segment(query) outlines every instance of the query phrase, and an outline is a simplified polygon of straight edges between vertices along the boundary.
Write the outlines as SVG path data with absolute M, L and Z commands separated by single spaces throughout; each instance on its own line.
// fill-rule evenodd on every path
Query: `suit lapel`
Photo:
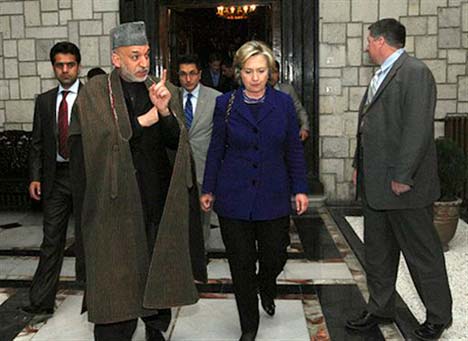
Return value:
M 49 113 L 48 118 L 50 121 L 50 127 L 54 133 L 54 135 L 57 139 L 58 135 L 57 116 L 57 112 L 56 103 L 58 92 L 59 87 L 56 87 L 54 91 L 50 93 L 50 95 L 47 100 L 47 112 Z
M 407 53 L 405 52 L 396 60 L 391 69 L 379 87 L 372 100 L 367 107 L 366 106 L 364 112 L 367 112 L 372 105 L 376 102 L 382 93 L 391 81 L 392 81 L 396 74 L 399 69 L 406 60 L 408 57 Z M 367 89 L 366 93 L 365 98 L 367 98 Z
M 240 116 L 246 120 L 254 126 L 258 126 L 256 121 L 252 115 L 248 106 L 244 101 L 243 97 L 242 88 L 239 88 L 236 92 L 234 102 L 232 108 L 232 114 L 235 112 L 239 114 L 239 116 Z
M 359 107 L 359 114 L 362 115 L 365 111 L 367 108 L 365 106 L 366 100 L 367 102 L 368 89 L 369 88 L 367 88 L 361 100 Z
M 261 122 L 263 120 L 268 116 L 275 106 L 273 101 L 273 97 L 271 93 L 272 90 L 268 85 L 266 90 L 265 97 L 265 101 L 261 107 L 257 121 L 257 122 Z
M 199 94 L 198 96 L 196 108 L 191 128 L 190 130 L 196 130 L 196 128 L 200 121 L 204 120 L 203 119 L 204 114 L 206 110 L 205 108 L 206 106 L 206 94 L 205 90 L 201 84 L 200 86 Z

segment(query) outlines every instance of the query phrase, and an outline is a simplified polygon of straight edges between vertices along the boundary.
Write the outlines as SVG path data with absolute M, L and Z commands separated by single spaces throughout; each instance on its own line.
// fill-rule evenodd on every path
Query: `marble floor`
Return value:
M 453 325 L 442 336 L 441 340 L 468 340 L 468 288 L 465 283 L 468 277 L 468 224 L 460 219 L 459 221 L 456 233 L 449 245 L 449 250 L 444 253 L 447 269 L 448 277 L 452 295 L 453 305 Z M 418 295 L 408 270 L 408 267 L 403 256 L 401 256 L 400 261 L 399 272 L 397 280 L 397 289 L 402 299 L 416 318 L 419 323 L 423 323 L 425 319 L 425 310 L 422 302 Z M 363 241 L 364 230 L 363 223 L 363 218 L 360 216 L 348 216 L 346 219 L 361 241 Z
M 277 313 L 272 318 L 261 310 L 261 321 L 257 340 L 401 340 L 410 338 L 412 328 L 418 320 L 402 299 L 400 305 L 401 321 L 395 324 L 373 329 L 364 334 L 349 333 L 344 327 L 345 319 L 360 312 L 368 295 L 365 283 L 365 275 L 359 259 L 362 248 L 358 230 L 351 227 L 360 223 L 349 221 L 344 217 L 352 215 L 349 211 L 324 207 L 312 209 L 306 216 L 294 217 L 291 230 L 291 244 L 288 250 L 289 259 L 278 279 Z M 46 321 L 38 321 L 21 312 L 18 308 L 28 303 L 28 290 L 37 264 L 42 233 L 40 212 L 0 212 L 0 341 L 51 340 L 92 340 L 93 325 L 87 321 L 87 314 L 80 314 L 83 293 L 81 285 L 74 280 L 73 232 L 67 236 L 67 252 L 62 269 L 54 316 Z M 165 335 L 167 340 L 237 340 L 240 333 L 230 274 L 218 228 L 213 228 L 209 243 L 208 283 L 198 285 L 200 300 L 196 305 L 173 309 L 172 323 Z M 144 325 L 140 322 L 132 340 L 145 340 Z M 357 220 L 360 211 L 351 211 Z
M 441 340 L 468 340 L 468 288 L 465 283 L 468 276 L 468 227 L 467 218 L 465 214 L 463 218 L 459 220 L 457 230 L 453 239 L 449 244 L 449 250 L 444 253 L 453 304 L 452 312 L 453 316 L 453 325 L 442 335 Z M 425 320 L 425 308 L 418 295 L 413 283 L 403 256 L 401 256 L 397 281 L 397 310 L 396 323 L 406 339 L 413 339 L 412 330 Z M 330 208 L 329 211 L 348 242 L 357 258 L 362 262 L 364 257 L 364 250 L 363 237 L 364 233 L 363 220 L 360 210 L 341 208 Z

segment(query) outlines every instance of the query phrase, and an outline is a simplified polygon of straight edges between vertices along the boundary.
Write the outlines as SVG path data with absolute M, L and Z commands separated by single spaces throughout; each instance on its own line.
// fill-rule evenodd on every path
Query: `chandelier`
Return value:
M 218 6 L 217 9 L 217 15 L 222 18 L 233 20 L 247 19 L 248 15 L 255 11 L 256 9 L 256 5 L 244 5 L 242 6 Z

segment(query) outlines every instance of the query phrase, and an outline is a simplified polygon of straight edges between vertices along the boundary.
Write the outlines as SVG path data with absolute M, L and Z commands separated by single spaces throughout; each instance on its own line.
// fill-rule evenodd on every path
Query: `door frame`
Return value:
M 215 8 L 220 4 L 220 0 L 202 0 L 198 1 L 176 0 L 165 0 L 159 2 L 159 21 L 158 33 L 159 39 L 159 46 L 158 53 L 155 57 L 155 62 L 154 71 L 156 75 L 161 74 L 163 68 L 164 68 L 172 62 L 172 58 L 169 46 L 169 42 L 170 32 L 169 33 L 171 18 L 171 9 L 206 8 L 214 7 Z M 281 0 L 247 0 L 242 2 L 242 4 L 271 5 L 272 9 L 272 16 L 271 20 L 272 30 L 272 49 L 277 59 L 281 60 L 282 55 L 281 46 L 281 28 L 280 24 L 281 20 Z M 238 5 L 239 1 L 227 0 L 229 1 L 222 1 L 223 5 Z

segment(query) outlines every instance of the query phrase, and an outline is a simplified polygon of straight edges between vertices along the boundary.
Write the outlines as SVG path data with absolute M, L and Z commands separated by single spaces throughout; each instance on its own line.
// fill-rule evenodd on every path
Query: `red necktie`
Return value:
M 68 159 L 68 148 L 67 144 L 68 130 L 68 105 L 66 100 L 67 94 L 68 96 L 69 91 L 62 91 L 62 99 L 59 106 L 58 117 L 59 144 L 59 155 L 65 159 Z

